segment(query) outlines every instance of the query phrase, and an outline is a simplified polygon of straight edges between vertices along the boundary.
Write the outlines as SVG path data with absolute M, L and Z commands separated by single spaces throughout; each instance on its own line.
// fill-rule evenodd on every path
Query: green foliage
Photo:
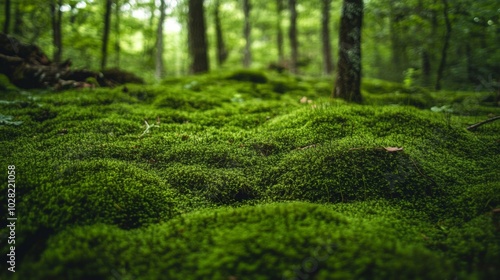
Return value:
M 0 125 L 11 125 L 18 126 L 22 124 L 24 122 L 20 121 L 13 121 L 13 116 L 9 116 L 1 115 L 0 113 Z
M 8 90 L 12 91 L 13 90 L 17 90 L 17 87 L 10 83 L 8 77 L 2 74 L 0 74 L 0 91 Z

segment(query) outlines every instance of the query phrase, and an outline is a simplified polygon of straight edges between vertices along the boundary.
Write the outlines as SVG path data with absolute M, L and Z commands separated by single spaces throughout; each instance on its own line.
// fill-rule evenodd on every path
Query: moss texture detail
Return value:
M 329 79 L 298 77 L 244 70 L 226 74 L 215 74 L 166 80 L 160 85 L 128 85 L 124 88 L 52 92 L 24 92 L 4 85 L 0 94 L 0 114 L 6 121 L 0 123 L 0 162 L 3 167 L 14 164 L 16 168 L 16 212 L 20 220 L 16 232 L 16 279 L 455 279 L 495 279 L 500 277 L 500 235 L 498 219 L 500 204 L 499 164 L 500 160 L 499 123 L 490 123 L 470 132 L 464 128 L 500 112 L 490 101 L 490 93 L 460 92 L 436 93 L 378 80 L 366 80 L 363 85 L 364 105 L 349 105 L 340 100 L 330 100 Z M 8 181 L 2 180 L 0 187 L 5 195 Z M 7 213 L 7 204 L 1 203 L 1 213 Z M 0 248 L 3 253 L 9 248 L 2 241 Z M 2 239 L 7 232 L 4 227 L 0 232 Z M 4 279 L 6 269 L 2 269 L 0 278 Z

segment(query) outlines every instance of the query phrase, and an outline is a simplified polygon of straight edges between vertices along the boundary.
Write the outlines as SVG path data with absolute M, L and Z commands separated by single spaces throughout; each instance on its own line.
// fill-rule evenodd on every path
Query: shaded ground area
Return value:
M 465 127 L 500 114 L 500 109 L 494 102 L 495 92 L 451 92 L 435 93 L 376 80 L 364 80 L 364 105 L 353 105 L 329 99 L 331 86 L 328 80 L 248 72 L 165 80 L 160 86 L 129 85 L 110 89 L 88 89 L 60 92 L 19 90 L 4 83 L 0 101 L 0 166 L 16 165 L 16 213 L 20 220 L 16 229 L 16 279 L 240 279 L 406 279 L 410 278 L 437 279 L 471 278 L 492 279 L 500 276 L 500 224 L 498 214 L 500 206 L 500 121 L 486 124 L 471 132 Z M 1 188 L 6 194 L 7 182 L 1 182 Z M 8 208 L 2 202 L 2 214 Z M 8 250 L 2 241 L 2 253 Z

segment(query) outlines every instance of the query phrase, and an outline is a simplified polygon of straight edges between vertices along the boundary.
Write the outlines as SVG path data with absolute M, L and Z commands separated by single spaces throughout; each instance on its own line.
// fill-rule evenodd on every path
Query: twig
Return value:
M 149 125 L 147 121 L 145 120 L 146 127 L 145 131 L 138 137 L 141 137 L 147 133 L 149 133 L 149 130 L 154 127 L 156 126 L 157 127 L 160 125 L 156 124 Z M 159 118 L 157 118 L 157 123 L 159 123 Z
M 476 129 L 478 127 L 484 124 L 492 122 L 496 120 L 500 119 L 500 116 L 496 116 L 494 117 L 493 117 L 484 121 L 474 124 L 468 127 L 467 126 L 467 130 L 471 131 Z

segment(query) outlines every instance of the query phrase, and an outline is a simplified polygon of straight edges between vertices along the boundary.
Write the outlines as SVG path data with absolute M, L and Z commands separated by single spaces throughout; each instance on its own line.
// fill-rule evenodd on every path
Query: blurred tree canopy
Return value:
M 98 70 L 101 66 L 118 67 L 140 74 L 149 81 L 155 81 L 155 72 L 162 77 L 184 75 L 191 72 L 192 62 L 188 45 L 189 0 L 3 0 L 1 6 L 0 20 L 4 32 L 26 43 L 39 45 L 54 62 L 71 58 L 74 67 Z M 441 71 L 442 87 L 465 89 L 484 87 L 499 79 L 500 67 L 500 2 L 493 0 L 476 1 L 472 0 L 365 0 L 362 36 L 363 76 L 434 87 Z M 338 62 L 338 45 L 342 0 L 275 1 L 261 0 L 196 0 L 203 3 L 208 62 L 212 70 L 244 67 L 263 68 L 278 64 L 285 69 L 311 75 L 329 75 L 335 66 L 325 66 L 325 58 Z M 325 35 L 332 46 L 327 47 Z M 443 53 L 446 57 L 443 64 Z

